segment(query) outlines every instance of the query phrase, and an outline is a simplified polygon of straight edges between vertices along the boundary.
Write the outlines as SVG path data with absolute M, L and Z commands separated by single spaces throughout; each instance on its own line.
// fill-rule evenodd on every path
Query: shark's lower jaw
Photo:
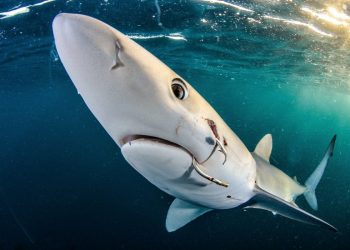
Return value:
M 121 147 L 122 147 L 126 144 L 130 144 L 136 141 L 147 141 L 159 144 L 161 145 L 161 144 L 174 147 L 182 150 L 189 154 L 191 157 L 195 159 L 195 156 L 188 150 L 182 146 L 173 142 L 158 137 L 146 135 L 138 135 L 134 134 L 136 135 L 130 135 L 123 137 L 123 139 L 121 141 Z
M 181 178 L 191 167 L 192 163 L 192 155 L 182 147 L 169 141 L 154 137 L 137 135 L 132 135 L 123 138 L 124 143 L 121 147 L 121 152 L 128 163 L 137 171 L 157 187 L 171 195 L 178 195 L 183 191 L 181 185 L 174 185 L 173 182 L 179 179 L 181 184 L 184 182 L 188 182 L 188 178 Z

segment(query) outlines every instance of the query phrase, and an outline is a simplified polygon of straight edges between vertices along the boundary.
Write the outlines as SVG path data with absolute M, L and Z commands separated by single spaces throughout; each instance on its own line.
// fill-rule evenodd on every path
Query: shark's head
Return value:
M 54 19 L 53 28 L 56 45 L 60 58 L 77 89 L 89 108 L 113 139 L 120 146 L 140 137 L 179 146 L 188 152 L 199 162 L 205 161 L 211 154 L 215 146 L 216 135 L 215 126 L 215 119 L 221 119 L 204 99 L 183 79 L 153 55 L 133 41 L 115 29 L 102 22 L 90 17 L 74 14 L 60 14 Z

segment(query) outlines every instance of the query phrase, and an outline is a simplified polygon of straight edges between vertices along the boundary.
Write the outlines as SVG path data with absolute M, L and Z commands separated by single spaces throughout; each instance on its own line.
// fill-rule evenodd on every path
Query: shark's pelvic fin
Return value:
M 336 139 L 336 135 L 334 135 L 323 157 L 321 161 L 317 167 L 307 180 L 304 185 L 308 188 L 304 194 L 305 198 L 312 209 L 316 210 L 318 209 L 318 205 L 315 193 L 315 190 L 323 174 L 328 162 L 329 158 L 332 157 Z
M 166 228 L 168 232 L 172 232 L 184 226 L 193 220 L 206 213 L 212 210 L 212 209 L 205 207 L 204 207 L 176 198 L 172 203 L 169 208 L 167 215 L 166 222 Z
M 270 134 L 266 134 L 259 142 L 256 147 L 254 151 L 255 155 L 256 154 L 268 162 L 270 158 L 272 149 L 272 135 Z
M 337 232 L 338 230 L 333 226 L 319 218 L 299 208 L 293 204 L 285 201 L 274 195 L 267 192 L 256 186 L 254 190 L 256 194 L 247 204 L 246 208 L 253 208 L 262 209 L 270 211 L 274 214 L 279 214 L 285 217 L 305 223 L 318 226 L 332 231 Z

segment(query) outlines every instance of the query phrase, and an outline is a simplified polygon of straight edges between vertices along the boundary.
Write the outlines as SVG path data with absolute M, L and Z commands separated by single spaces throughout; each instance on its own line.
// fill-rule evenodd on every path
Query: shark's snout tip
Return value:
M 76 14 L 72 13 L 66 13 L 62 12 L 62 13 L 57 14 L 54 18 L 53 22 L 55 23 L 56 22 L 61 22 L 65 20 L 73 19 L 77 19 L 80 15 L 82 17 L 83 15 Z
M 60 13 L 58 14 L 54 17 L 53 24 L 52 24 L 54 28 L 62 24 L 67 15 L 70 15 L 66 13 Z
M 52 26 L 54 37 L 57 38 L 57 36 L 61 30 L 63 26 L 65 21 L 70 14 L 64 13 L 60 13 L 56 15 L 52 23 Z
M 81 20 L 83 19 L 83 15 L 74 14 L 70 13 L 60 13 L 56 15 L 52 23 L 52 26 L 54 34 L 55 35 L 60 31 L 62 31 L 64 27 L 68 26 L 67 27 L 71 28 L 74 23 L 79 20 Z
M 70 14 L 66 13 L 58 13 L 54 18 L 54 22 L 60 20 L 60 19 L 64 19 L 65 16 Z

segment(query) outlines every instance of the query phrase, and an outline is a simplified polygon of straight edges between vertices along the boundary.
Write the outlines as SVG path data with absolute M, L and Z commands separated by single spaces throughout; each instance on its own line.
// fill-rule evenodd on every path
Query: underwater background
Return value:
M 58 0 L 36 1 L 0 0 L 0 249 L 269 249 L 346 249 L 350 244 L 350 1 L 244 0 L 224 1 L 196 0 L 138 0 L 62 1 Z M 96 17 L 128 35 L 163 61 L 196 88 L 224 119 L 251 151 L 266 132 L 273 135 L 272 163 L 303 184 L 318 164 L 333 134 L 338 135 L 334 154 L 317 189 L 319 211 L 313 212 L 301 196 L 297 201 L 300 206 L 336 226 L 340 232 L 334 233 L 277 216 L 265 211 L 235 209 L 210 212 L 174 233 L 166 233 L 165 222 L 167 210 L 173 198 L 156 188 L 126 163 L 117 147 L 85 105 L 61 64 L 54 45 L 51 24 L 54 17 L 61 12 L 80 13 Z

